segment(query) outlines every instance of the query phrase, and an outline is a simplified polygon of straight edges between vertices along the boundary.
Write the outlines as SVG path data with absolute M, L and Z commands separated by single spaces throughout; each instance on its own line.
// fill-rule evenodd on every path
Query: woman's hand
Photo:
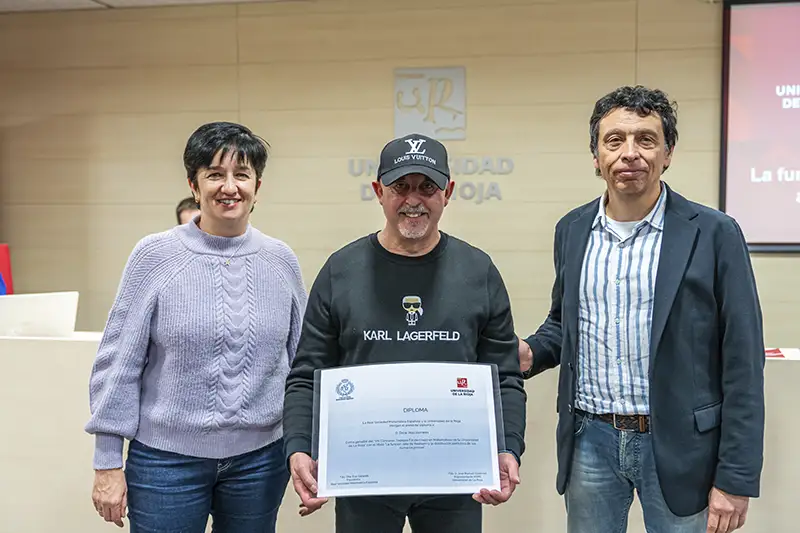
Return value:
M 120 468 L 119 469 L 103 470 L 96 470 L 92 496 L 94 506 L 98 513 L 105 521 L 114 523 L 119 527 L 123 527 L 122 518 L 126 517 L 127 503 L 127 488 L 124 471 Z

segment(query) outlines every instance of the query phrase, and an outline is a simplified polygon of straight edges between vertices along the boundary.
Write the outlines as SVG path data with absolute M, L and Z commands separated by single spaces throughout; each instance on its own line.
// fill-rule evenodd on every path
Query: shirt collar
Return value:
M 666 187 L 660 182 L 661 191 L 660 195 L 655 205 L 647 215 L 635 226 L 638 230 L 642 225 L 648 224 L 655 229 L 663 232 L 666 202 Z M 607 191 L 605 191 L 600 199 L 598 210 L 591 227 L 594 229 L 599 225 L 604 228 L 607 226 L 607 215 L 605 210 L 605 206 L 607 199 Z

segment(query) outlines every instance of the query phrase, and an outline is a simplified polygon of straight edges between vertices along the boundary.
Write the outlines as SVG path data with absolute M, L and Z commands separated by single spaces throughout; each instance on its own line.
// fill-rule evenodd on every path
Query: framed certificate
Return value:
M 501 404 L 496 366 L 484 364 L 419 362 L 348 366 L 315 371 L 313 456 L 318 462 L 318 497 L 378 495 L 413 495 L 474 493 L 483 489 L 500 490 L 498 451 L 504 448 Z

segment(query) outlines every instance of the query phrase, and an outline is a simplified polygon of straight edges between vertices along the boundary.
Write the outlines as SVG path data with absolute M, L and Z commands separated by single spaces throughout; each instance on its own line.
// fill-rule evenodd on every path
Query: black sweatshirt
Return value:
M 487 254 L 465 242 L 441 232 L 441 239 L 435 248 L 424 256 L 412 257 L 393 254 L 379 244 L 376 233 L 360 238 L 331 255 L 321 269 L 311 289 L 298 348 L 286 385 L 283 422 L 286 458 L 297 452 L 311 453 L 314 373 L 316 369 L 359 364 L 412 361 L 477 362 L 496 364 L 498 370 L 506 448 L 520 459 L 524 451 L 524 435 L 526 419 L 526 395 L 519 366 L 518 348 L 507 291 L 499 272 Z

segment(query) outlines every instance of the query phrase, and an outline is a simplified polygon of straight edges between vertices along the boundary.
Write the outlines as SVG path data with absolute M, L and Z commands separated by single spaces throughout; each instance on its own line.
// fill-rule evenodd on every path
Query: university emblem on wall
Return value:
M 418 133 L 440 140 L 466 140 L 466 102 L 465 67 L 447 67 L 445 68 L 408 68 L 396 69 L 394 73 L 394 114 L 395 136 L 400 137 L 413 133 Z

